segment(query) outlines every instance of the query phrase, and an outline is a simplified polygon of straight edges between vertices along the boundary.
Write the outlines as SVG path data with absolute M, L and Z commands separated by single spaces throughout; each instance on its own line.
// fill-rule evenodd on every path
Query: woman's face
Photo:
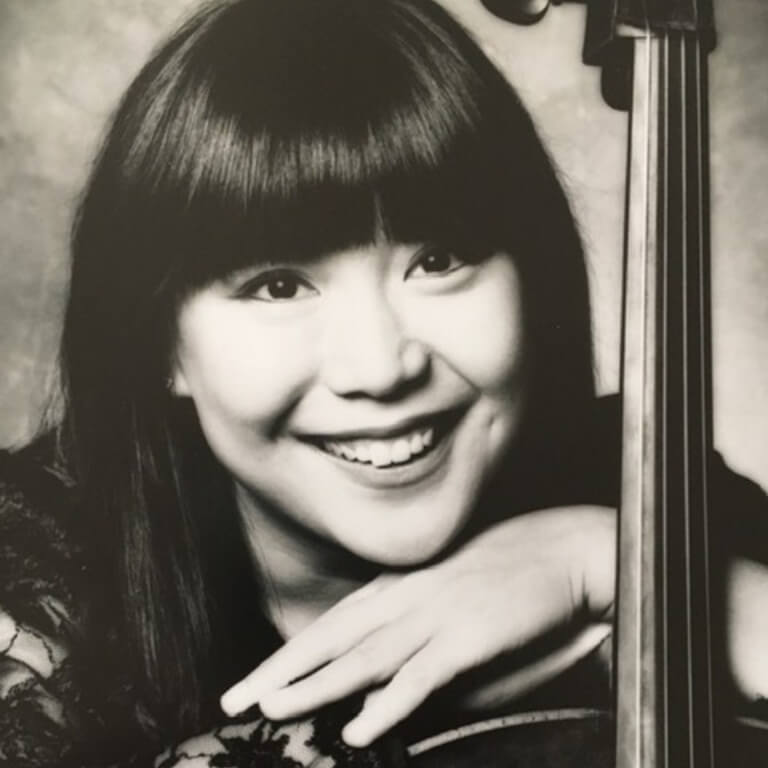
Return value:
M 501 252 L 473 265 L 445 248 L 383 243 L 333 253 L 300 265 L 278 263 L 254 266 L 196 292 L 181 306 L 174 386 L 176 394 L 193 398 L 209 446 L 242 489 L 270 502 L 275 517 L 301 526 L 359 556 L 386 565 L 413 565 L 437 555 L 467 523 L 480 489 L 517 430 L 525 401 L 523 325 L 519 279 L 513 260 Z

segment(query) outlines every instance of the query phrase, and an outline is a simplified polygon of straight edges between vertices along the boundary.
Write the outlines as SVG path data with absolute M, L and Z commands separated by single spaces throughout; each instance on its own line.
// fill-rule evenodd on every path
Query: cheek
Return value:
M 230 305 L 223 308 L 214 304 L 201 303 L 190 307 L 182 315 L 179 322 L 180 340 L 177 356 L 183 374 L 202 421 L 210 424 L 217 421 L 242 422 L 243 426 L 264 425 L 265 430 L 289 409 L 312 376 L 314 342 L 304 328 L 302 333 L 254 322 L 246 305 Z
M 477 388 L 487 394 L 502 394 L 506 396 L 515 385 L 522 372 L 524 357 L 523 319 L 519 286 L 516 273 L 510 261 L 505 259 L 503 263 L 488 266 L 471 290 L 436 299 L 419 320 L 419 334 L 438 356 Z

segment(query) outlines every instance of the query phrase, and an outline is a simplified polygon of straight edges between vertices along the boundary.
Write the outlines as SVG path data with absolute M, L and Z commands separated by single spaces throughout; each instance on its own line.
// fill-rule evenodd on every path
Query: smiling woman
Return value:
M 0 673 L 0 754 L 41 766 L 63 757 L 79 765 L 138 764 L 165 749 L 157 764 L 371 765 L 399 763 L 406 741 L 479 711 L 541 698 L 561 704 L 606 702 L 607 676 L 596 651 L 606 637 L 613 604 L 618 425 L 614 405 L 595 397 L 585 265 L 576 227 L 550 160 L 513 89 L 452 17 L 431 0 L 233 0 L 208 5 L 159 48 L 121 100 L 91 175 L 74 226 L 71 279 L 61 350 L 63 416 L 25 451 L 3 458 L 1 509 L 9 564 L 23 566 L 0 597 L 0 636 L 9 674 Z M 767 631 L 736 578 L 732 601 L 738 682 L 752 698 L 768 689 L 765 671 L 751 662 Z M 753 528 L 764 524 L 765 501 L 758 489 L 720 467 L 720 480 Z M 750 585 L 768 583 L 763 567 L 750 562 Z M 733 555 L 762 554 L 732 535 Z
M 280 551 L 271 537 L 293 538 L 292 558 L 308 563 L 302 549 L 313 549 L 316 535 L 334 542 L 352 555 L 390 566 L 416 565 L 437 556 L 466 525 L 480 488 L 487 482 L 520 426 L 524 397 L 521 296 L 517 271 L 510 257 L 502 253 L 464 261 L 448 250 L 381 243 L 334 252 L 297 267 L 269 267 L 200 289 L 180 307 L 174 391 L 193 398 L 202 431 L 214 454 L 235 479 L 265 559 Z M 275 563 L 261 563 L 275 579 Z

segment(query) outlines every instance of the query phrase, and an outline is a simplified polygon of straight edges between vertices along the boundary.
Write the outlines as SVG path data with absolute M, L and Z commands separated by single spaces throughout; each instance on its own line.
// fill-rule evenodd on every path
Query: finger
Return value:
M 301 634 L 290 640 L 244 678 L 225 692 L 220 699 L 220 705 L 224 712 L 231 716 L 238 714 L 259 701 L 265 693 L 287 685 L 293 680 L 320 667 L 352 646 L 357 638 L 353 627 L 340 627 L 338 632 L 324 632 L 311 626 Z
M 373 688 L 365 695 L 364 701 L 363 708 L 373 705 L 382 694 L 385 690 L 385 686 L 381 685 Z
M 446 684 L 455 676 L 471 665 L 469 658 L 465 659 L 461 653 L 457 654 L 454 642 L 429 643 L 403 665 L 388 685 L 378 691 L 367 699 L 361 712 L 343 728 L 342 737 L 350 746 L 357 747 L 367 746 L 417 709 L 429 695 Z
M 265 694 L 259 702 L 264 714 L 273 719 L 284 719 L 298 716 L 381 682 L 388 680 L 415 654 L 425 646 L 429 637 L 420 616 L 407 621 L 397 622 L 380 630 L 365 638 L 348 652 L 311 675 L 287 687 Z
M 222 709 L 230 716 L 237 714 L 258 702 L 266 693 L 285 686 L 347 652 L 369 634 L 394 619 L 401 608 L 377 590 L 365 597 L 335 606 L 283 646 L 248 675 L 223 694 L 220 701 Z

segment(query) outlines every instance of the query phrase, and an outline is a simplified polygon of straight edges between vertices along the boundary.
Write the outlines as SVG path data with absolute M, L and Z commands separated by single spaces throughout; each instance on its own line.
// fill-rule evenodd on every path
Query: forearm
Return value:
M 768 566 L 751 560 L 737 558 L 730 564 L 728 575 L 728 588 L 727 619 L 729 627 L 728 640 L 728 655 L 735 684 L 741 693 L 750 701 L 768 697 Z

